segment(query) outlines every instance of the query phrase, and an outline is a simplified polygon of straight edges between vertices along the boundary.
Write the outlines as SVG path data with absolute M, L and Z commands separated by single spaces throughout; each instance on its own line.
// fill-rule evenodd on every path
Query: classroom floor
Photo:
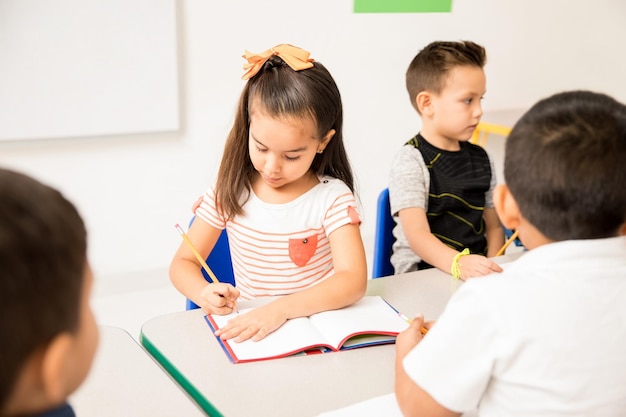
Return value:
M 96 289 L 92 298 L 92 305 L 98 324 L 103 325 L 110 325 L 123 328 L 138 340 L 142 324 L 157 316 L 185 310 L 185 298 L 175 290 L 167 277 L 167 269 L 145 272 L 145 278 L 137 280 L 133 277 L 127 280 L 122 277 L 116 277 L 116 282 L 150 282 L 139 289 L 135 283 L 133 288 L 116 288 L 114 292 L 104 288 L 98 289 L 96 280 Z M 504 142 L 501 137 L 493 136 L 488 139 L 486 149 L 494 160 L 498 181 L 502 183 L 502 169 Z M 373 249 L 373 242 L 365 242 L 366 250 Z M 512 244 L 507 253 L 520 249 Z M 368 260 L 371 254 L 368 251 Z

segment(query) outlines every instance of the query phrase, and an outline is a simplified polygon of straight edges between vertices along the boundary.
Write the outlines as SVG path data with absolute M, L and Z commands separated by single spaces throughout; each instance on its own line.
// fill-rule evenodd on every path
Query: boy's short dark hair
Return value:
M 452 68 L 465 65 L 483 68 L 486 62 L 486 51 L 483 47 L 471 41 L 435 41 L 423 48 L 413 59 L 406 72 L 406 85 L 412 105 L 418 110 L 415 99 L 421 91 L 430 91 L 438 95 L 445 85 L 446 76 Z
M 620 227 L 626 220 L 626 107 L 607 95 L 586 91 L 571 91 L 557 94 L 538 102 L 517 122 L 506 142 L 504 169 L 505 180 L 523 216 L 545 236 L 553 241 L 602 238 L 616 236 Z
M 84 283 L 87 244 L 85 226 L 74 206 L 57 191 L 23 174 L 0 168 L 0 338 L 2 345 L 0 352 L 0 411 L 4 408 L 25 362 L 38 348 L 43 347 L 61 332 L 74 332 L 79 326 L 80 298 Z

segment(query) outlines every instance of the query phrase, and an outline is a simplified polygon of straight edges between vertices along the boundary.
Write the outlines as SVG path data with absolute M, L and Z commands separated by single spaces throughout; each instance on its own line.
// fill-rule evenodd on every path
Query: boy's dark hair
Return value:
M 620 226 L 626 223 L 626 107 L 607 95 L 586 91 L 571 91 L 557 94 L 538 102 L 517 122 L 506 142 L 504 170 L 505 180 L 524 217 L 549 239 L 556 241 L 575 239 L 590 239 L 616 236 Z
M 263 111 L 274 117 L 309 117 L 317 124 L 317 137 L 321 140 L 332 128 L 336 132 L 322 153 L 316 155 L 311 168 L 319 175 L 327 175 L 341 180 L 354 192 L 353 175 L 343 143 L 343 113 L 341 97 L 337 85 L 328 70 L 319 62 L 314 62 L 312 68 L 294 72 L 279 56 L 272 56 L 265 63 L 258 73 L 247 82 L 241 95 L 234 123 L 226 142 L 216 185 L 216 200 L 224 215 L 229 218 L 243 213 L 242 205 L 246 201 L 241 199 L 245 191 L 250 191 L 252 175 L 255 171 L 249 156 L 248 144 L 250 107 L 253 103 L 263 105 Z
M 435 41 L 423 48 L 413 59 L 406 72 L 406 85 L 412 105 L 419 112 L 416 102 L 417 95 L 424 90 L 439 94 L 445 85 L 446 77 L 451 69 L 458 66 L 472 66 L 483 68 L 486 62 L 486 51 L 483 47 L 471 41 Z
M 57 191 L 23 174 L 0 168 L 0 338 L 2 345 L 0 349 L 0 412 L 6 403 L 25 362 L 37 349 L 42 348 L 61 332 L 77 330 L 79 323 L 80 296 L 83 287 L 86 264 L 86 233 L 84 224 L 74 206 Z

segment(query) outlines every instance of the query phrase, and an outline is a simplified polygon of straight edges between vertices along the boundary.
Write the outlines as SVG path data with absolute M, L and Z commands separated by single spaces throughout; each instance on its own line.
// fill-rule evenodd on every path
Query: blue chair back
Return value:
M 395 240 L 392 232 L 395 226 L 395 222 L 391 214 L 389 199 L 389 191 L 386 187 L 379 195 L 377 202 L 373 259 L 372 278 L 377 278 L 394 274 L 394 269 L 390 261 L 392 250 L 392 246 Z
M 213 249 L 206 260 L 207 264 L 219 280 L 220 282 L 229 283 L 235 286 L 235 282 L 229 245 L 226 229 L 224 228 Z M 187 298 L 186 303 L 186 310 L 198 309 L 200 307 Z M 210 278 L 202 267 L 202 273 L 205 279 L 210 282 Z M 190 226 L 193 221 L 195 219 L 191 219 Z

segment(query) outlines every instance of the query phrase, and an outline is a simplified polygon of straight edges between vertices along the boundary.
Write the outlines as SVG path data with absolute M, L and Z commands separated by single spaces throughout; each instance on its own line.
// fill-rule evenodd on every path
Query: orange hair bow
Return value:
M 278 56 L 294 70 L 297 71 L 313 67 L 313 63 L 314 59 L 309 58 L 310 54 L 309 52 L 297 47 L 287 44 L 281 44 L 258 54 L 254 54 L 246 50 L 243 56 L 249 63 L 243 65 L 245 72 L 241 79 L 247 80 L 257 74 L 260 69 L 263 65 L 270 57 L 275 55 Z

